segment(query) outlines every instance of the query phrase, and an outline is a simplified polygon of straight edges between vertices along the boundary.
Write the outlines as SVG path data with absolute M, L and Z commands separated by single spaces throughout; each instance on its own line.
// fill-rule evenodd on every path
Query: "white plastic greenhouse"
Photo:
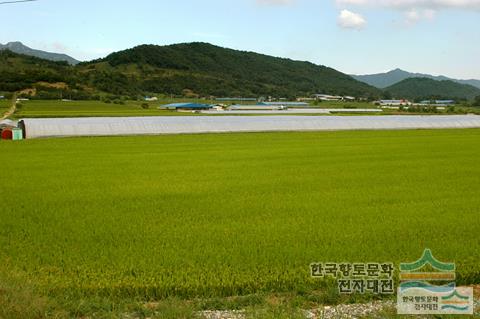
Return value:
M 150 135 L 161 134 L 196 133 L 232 132 L 300 131 L 347 130 L 413 129 L 469 128 L 480 128 L 480 116 L 472 115 L 410 115 L 406 116 L 195 116 L 139 117 L 64 118 L 48 119 L 24 119 L 19 122 L 19 126 L 24 129 L 26 138 L 86 136 Z

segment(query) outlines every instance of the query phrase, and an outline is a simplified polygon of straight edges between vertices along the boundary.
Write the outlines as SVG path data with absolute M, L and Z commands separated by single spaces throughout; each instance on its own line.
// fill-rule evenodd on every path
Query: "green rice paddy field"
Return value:
M 309 263 L 316 261 L 330 262 L 410 262 L 419 258 L 426 247 L 430 248 L 439 260 L 456 262 L 459 284 L 480 284 L 480 129 L 464 130 L 372 131 L 343 132 L 181 135 L 167 136 L 25 140 L 20 142 L 1 141 L 0 206 L 0 268 L 3 278 L 20 278 L 47 297 L 86 300 L 99 297 L 156 300 L 172 296 L 177 298 L 218 297 L 275 292 L 307 293 L 322 288 L 321 282 L 309 278 Z
M 158 116 L 179 115 L 177 112 L 156 109 L 160 106 L 168 103 L 188 101 L 186 100 L 169 100 L 154 102 L 127 101 L 122 104 L 107 103 L 99 101 L 64 101 L 42 100 L 21 101 L 22 105 L 15 114 L 16 118 L 28 117 L 33 118 L 58 117 L 88 117 L 111 116 L 115 117 L 130 116 Z M 149 104 L 149 109 L 144 109 L 140 106 L 145 103 Z M 188 115 L 190 113 L 181 113 L 180 115 Z
M 66 117 L 101 117 L 110 116 L 114 117 L 133 116 L 165 116 L 194 115 L 190 112 L 177 112 L 169 110 L 162 110 L 157 108 L 170 103 L 192 102 L 199 103 L 215 103 L 215 101 L 194 99 L 161 99 L 155 102 L 131 101 L 126 101 L 122 104 L 107 103 L 100 101 L 69 101 L 47 100 L 38 100 L 22 101 L 20 106 L 14 116 L 16 118 L 21 118 L 26 117 L 31 118 Z M 315 107 L 336 108 L 350 107 L 361 108 L 370 108 L 375 106 L 370 103 L 350 103 L 328 102 Z M 149 105 L 149 109 L 143 109 L 141 105 L 145 103 Z M 10 106 L 11 101 L 5 101 L 4 104 Z M 0 112 L 2 107 L 2 102 L 0 99 Z
M 70 117 L 115 117 L 138 116 L 201 116 L 203 115 L 190 112 L 177 112 L 172 110 L 158 109 L 158 108 L 170 103 L 192 102 L 199 103 L 215 103 L 215 101 L 194 99 L 176 99 L 161 99 L 155 102 L 147 102 L 149 109 L 142 108 L 143 101 L 124 101 L 124 104 L 107 103 L 100 101 L 70 101 L 48 100 L 36 100 L 22 101 L 15 113 L 12 117 L 17 119 L 26 118 L 47 118 Z M 323 102 L 311 108 L 328 108 L 343 109 L 342 113 L 338 113 L 335 115 L 351 115 L 350 109 L 359 108 L 377 108 L 372 103 L 360 102 L 352 102 L 348 103 L 340 102 Z M 479 108 L 471 108 L 457 107 L 458 111 L 462 113 L 470 112 L 471 113 L 479 114 Z M 379 115 L 404 114 L 408 112 L 401 112 L 394 110 L 383 110 Z M 2 109 L 2 102 L 5 106 L 5 112 L 10 106 L 11 102 L 4 100 L 3 103 L 0 99 L 0 113 Z M 311 116 L 325 116 L 325 114 L 311 114 Z M 233 115 L 220 113 L 213 116 Z M 424 114 L 434 114 L 432 113 L 421 113 Z M 283 114 L 274 114 L 280 116 Z M 363 114 L 364 115 L 373 115 L 371 114 Z M 357 116 L 361 114 L 356 113 Z

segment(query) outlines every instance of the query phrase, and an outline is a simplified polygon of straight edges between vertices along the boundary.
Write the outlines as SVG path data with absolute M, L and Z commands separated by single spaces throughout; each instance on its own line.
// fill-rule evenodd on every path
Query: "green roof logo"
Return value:
M 421 258 L 411 263 L 401 263 L 399 276 L 400 284 L 397 299 L 397 309 L 398 314 L 473 314 L 473 287 L 457 287 L 455 282 L 456 274 L 455 272 L 456 268 L 455 263 L 448 263 L 437 260 L 433 255 L 430 249 L 425 249 Z M 447 284 L 439 285 L 440 281 L 447 282 Z
M 437 260 L 432 254 L 431 249 L 425 249 L 421 258 L 416 261 L 412 263 L 400 263 L 400 270 L 403 272 L 409 272 L 416 271 L 427 265 L 431 265 L 434 269 L 445 272 L 450 272 L 455 271 L 455 263 L 444 263 Z
M 463 295 L 459 293 L 457 289 L 455 289 L 450 295 L 444 296 L 441 297 L 442 301 L 441 304 L 442 304 L 441 308 L 442 310 L 446 310 L 450 309 L 456 311 L 462 312 L 467 311 L 470 309 L 470 296 Z
M 442 299 L 443 300 L 448 300 L 452 299 L 456 297 L 460 299 L 467 300 L 469 300 L 469 296 L 465 296 L 460 294 L 457 290 L 454 290 L 451 294 L 447 296 L 443 296 Z

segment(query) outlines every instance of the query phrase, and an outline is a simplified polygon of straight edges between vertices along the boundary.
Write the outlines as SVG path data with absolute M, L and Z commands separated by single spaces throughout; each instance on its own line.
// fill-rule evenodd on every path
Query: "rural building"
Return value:
M 450 105 L 455 105 L 456 103 L 456 101 L 452 100 L 435 100 L 436 104 L 447 106 Z
M 1 129 L 1 138 L 5 140 L 22 140 L 23 138 L 23 130 L 19 128 L 3 128 L 5 129 Z
M 314 99 L 322 101 L 355 101 L 356 99 L 355 97 L 351 96 L 339 96 L 323 94 L 316 94 L 312 97 L 314 97 Z
M 301 102 L 310 101 L 315 101 L 316 99 L 312 97 L 300 97 L 296 99 L 298 100 L 297 101 Z
M 381 106 L 408 106 L 413 104 L 409 101 L 405 99 L 401 99 L 403 100 L 381 100 L 376 103 L 380 105 Z
M 13 121 L 8 119 L 7 119 L 0 121 L 0 129 L 9 128 L 13 128 L 17 126 L 16 124 L 17 123 Z
M 300 102 L 296 101 L 298 102 L 264 102 L 258 103 L 258 105 L 269 106 L 276 106 L 293 107 L 305 107 L 309 106 L 309 104 L 305 102 Z
M 449 106 L 454 105 L 456 104 L 454 100 L 426 100 L 420 102 L 420 105 L 424 105 L 441 106 Z
M 178 110 L 176 111 L 183 110 L 207 110 L 212 108 L 212 106 L 207 104 L 191 103 L 175 103 L 166 105 L 158 108 L 163 108 L 169 110 Z
M 252 110 L 259 111 L 264 111 L 281 110 L 285 110 L 288 108 L 282 104 L 276 105 L 270 105 L 262 103 L 261 104 L 251 105 L 231 105 L 228 109 L 232 111 L 248 111 Z
M 12 129 L 16 127 L 17 126 L 15 122 L 11 120 L 7 119 L 0 121 L 0 139 L 12 139 L 13 135 Z
M 341 96 L 336 96 L 324 94 L 315 94 L 314 96 L 316 100 L 327 101 L 339 101 L 343 100 L 343 97 Z
M 158 101 L 158 98 L 156 97 L 145 97 L 144 100 L 146 101 L 155 102 L 153 101 Z
M 117 136 L 167 134 L 196 133 L 241 132 L 296 131 L 353 130 L 370 129 L 419 129 L 426 128 L 430 129 L 461 128 L 480 128 L 480 116 L 472 115 L 432 115 L 428 116 L 416 115 L 407 116 L 403 115 L 395 116 L 295 116 L 241 116 L 236 115 L 232 116 L 168 116 L 146 117 L 68 118 L 52 118 L 22 119 L 18 125 L 24 129 L 25 138 L 81 136 Z
M 213 105 L 212 108 L 213 109 L 217 111 L 224 111 L 226 107 L 226 105 L 220 104 L 215 104 L 217 105 Z

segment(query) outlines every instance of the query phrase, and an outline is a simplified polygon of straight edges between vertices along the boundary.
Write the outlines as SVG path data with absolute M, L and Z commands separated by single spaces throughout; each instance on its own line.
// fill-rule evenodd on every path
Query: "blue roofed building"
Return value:
M 170 110 L 207 110 L 212 108 L 212 106 L 208 104 L 192 103 L 173 103 L 171 104 L 164 105 L 160 107 L 159 108 Z
M 304 107 L 309 106 L 309 104 L 305 102 L 261 102 L 257 104 L 259 105 L 266 106 L 279 106 L 294 107 L 292 106 L 300 107 Z
M 457 103 L 453 100 L 424 100 L 426 101 L 422 101 L 421 104 L 426 105 L 430 105 L 445 106 L 449 106 L 454 105 Z

